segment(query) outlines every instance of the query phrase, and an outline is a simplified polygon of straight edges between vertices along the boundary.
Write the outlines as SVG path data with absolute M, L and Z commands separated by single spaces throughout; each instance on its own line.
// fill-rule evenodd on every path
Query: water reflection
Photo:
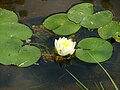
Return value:
M 24 5 L 25 1 L 26 0 L 1 0 L 0 3 L 0 8 L 2 8 L 14 11 L 18 14 L 19 17 L 24 19 L 28 14 L 27 10 L 17 10 L 17 6 L 22 5 Z
M 93 3 L 97 0 L 82 0 L 82 2 Z
M 110 1 L 111 0 L 102 0 L 101 3 L 101 4 L 103 8 L 112 10 L 112 6 L 113 7 Z
M 0 7 L 3 8 L 8 9 L 14 11 L 19 15 L 20 19 L 24 20 L 25 19 L 36 17 L 43 16 L 47 16 L 51 14 L 59 12 L 63 12 L 69 9 L 71 5 L 73 5 L 77 3 L 84 2 L 88 2 L 96 4 L 99 6 L 99 5 L 106 9 L 108 9 L 112 10 L 113 5 L 114 1 L 110 0 L 64 0 L 66 1 L 62 0 L 64 1 L 58 0 L 34 0 L 36 1 L 31 0 L 27 1 L 29 0 L 0 0 Z
M 0 7 L 3 8 L 11 10 L 15 11 L 14 10 L 16 9 L 16 5 L 23 5 L 25 0 L 0 0 Z
M 67 73 L 66 73 L 65 69 L 60 67 L 59 65 L 54 62 L 50 62 L 48 63 L 44 62 L 42 58 L 38 61 L 39 65 L 34 65 L 30 67 L 26 68 L 20 68 L 13 66 L 6 66 L 0 65 L 0 90 L 79 90 L 80 88 L 75 84 L 75 80 L 71 78 L 71 76 Z M 106 75 L 97 64 L 93 64 L 85 63 L 76 59 L 75 58 L 72 62 L 72 65 L 66 67 L 69 70 L 91 90 L 97 90 L 96 83 L 100 88 L 99 82 L 103 81 L 102 82 L 102 83 L 106 90 L 114 90 L 114 89 Z M 35 13 L 36 13 L 41 17 L 33 18 L 33 14 L 29 13 L 28 12 L 30 8 L 30 6 L 33 7 L 38 8 L 38 7 L 38 5 L 31 6 L 31 4 L 29 2 L 32 0 L 1 0 L 0 5 L 0 7 L 12 10 L 17 12 L 20 16 L 20 17 L 24 18 L 31 14 L 32 16 L 25 20 L 23 22 L 31 27 L 33 25 L 40 25 L 43 20 L 44 20 L 43 15 L 48 15 L 53 12 L 48 12 L 50 7 L 50 5 L 47 5 L 49 4 L 55 5 L 52 9 L 55 9 L 54 13 L 55 12 L 58 12 L 58 10 L 56 6 L 56 2 L 55 3 L 51 0 L 40 0 L 43 1 L 47 4 L 43 4 L 46 5 L 44 8 L 40 7 L 39 5 L 39 8 L 43 8 L 41 10 L 43 10 L 43 13 L 37 9 Z M 118 43 L 114 43 L 113 46 L 114 46 L 114 50 L 113 55 L 110 60 L 102 64 L 108 71 L 114 79 L 116 82 L 119 87 L 120 85 L 120 79 L 119 81 L 120 75 L 120 66 L 119 68 L 120 62 L 120 48 Z M 42 39 L 40 42 L 40 39 L 36 39 L 36 42 L 39 43 L 47 43 L 47 47 L 48 45 L 51 49 L 53 45 L 53 42 L 56 36 L 54 37 L 50 34 L 52 33 L 45 33 L 48 31 L 44 31 L 44 33 L 40 28 L 40 30 L 37 28 L 40 32 L 37 31 L 36 33 L 43 38 Z M 91 32 L 84 29 L 79 31 L 75 38 L 80 38 L 76 40 L 78 41 L 89 36 L 97 36 L 96 31 Z M 100 5 L 107 9 L 114 7 L 112 3 L 110 3 L 110 0 L 100 0 Z M 70 7 L 73 3 L 78 3 L 81 1 L 79 0 L 68 0 L 65 5 L 68 5 L 67 2 L 71 2 Z M 98 3 L 97 0 L 82 0 L 83 2 L 87 2 Z M 26 10 L 24 6 L 26 2 L 29 7 Z M 18 8 L 19 6 L 23 6 L 22 9 Z M 41 2 L 40 6 L 41 4 L 42 6 L 43 2 Z M 64 7 L 64 9 L 67 9 L 67 7 Z M 35 3 L 37 4 L 38 2 L 36 1 Z M 40 46 L 38 47 L 42 47 L 43 48 L 44 47 Z M 52 60 L 50 59 L 48 58 L 48 60 Z M 63 0 L 64 3 L 65 0 Z M 49 2 L 49 3 L 46 2 L 50 1 Z
M 28 14 L 27 10 L 19 10 L 18 12 L 20 16 L 20 17 L 24 19 Z

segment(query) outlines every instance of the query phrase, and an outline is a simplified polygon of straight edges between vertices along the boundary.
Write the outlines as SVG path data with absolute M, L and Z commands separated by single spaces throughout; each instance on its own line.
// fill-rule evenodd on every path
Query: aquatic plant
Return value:
M 0 63 L 6 65 L 17 65 L 19 67 L 26 67 L 31 65 L 37 62 L 41 55 L 41 53 L 39 49 L 40 48 L 34 47 L 36 46 L 25 45 L 25 43 L 24 42 L 32 36 L 32 30 L 27 26 L 18 22 L 18 18 L 16 14 L 14 12 L 3 9 L 0 8 L 0 52 L 1 50 L 0 57 Z
M 46 29 L 54 34 L 58 35 L 64 38 L 55 39 L 55 46 L 54 46 L 56 49 L 54 54 L 49 54 L 50 57 L 54 57 L 54 58 L 56 62 L 60 60 L 70 60 L 73 58 L 71 57 L 76 57 L 80 60 L 89 63 L 97 63 L 103 70 L 109 78 L 114 86 L 116 90 L 118 90 L 117 86 L 109 74 L 106 70 L 100 63 L 101 62 L 107 61 L 111 57 L 113 52 L 113 48 L 112 44 L 107 40 L 113 38 L 118 42 L 120 42 L 120 23 L 117 21 L 113 20 L 113 15 L 111 11 L 107 10 L 95 12 L 93 6 L 93 4 L 89 3 L 82 3 L 74 6 L 70 8 L 67 12 L 63 13 L 54 14 L 46 18 L 42 24 Z M 26 67 L 36 63 L 41 56 L 42 51 L 41 53 L 40 49 L 34 46 L 30 46 L 29 42 L 24 42 L 27 40 L 31 38 L 33 34 L 32 33 L 31 29 L 27 26 L 18 22 L 18 20 L 17 16 L 14 12 L 3 9 L 0 9 L 0 52 L 1 50 L 0 59 L 0 63 L 6 65 L 16 65 L 19 67 Z M 85 38 L 76 43 L 77 41 L 72 40 L 72 38 L 67 39 L 66 37 L 69 36 L 73 35 L 78 32 L 81 28 L 86 28 L 91 31 L 91 29 L 94 30 L 98 30 L 99 37 L 91 37 Z M 74 75 L 67 70 L 66 70 L 71 76 L 79 82 L 82 86 L 83 87 L 87 89 L 78 79 L 73 76 Z M 56 52 L 57 50 L 57 54 L 56 56 Z
M 107 60 L 112 56 L 113 48 L 111 43 L 106 40 L 107 39 L 114 38 L 118 43 L 120 39 L 120 25 L 117 21 L 113 21 L 113 16 L 111 11 L 107 10 L 96 12 L 94 12 L 93 5 L 90 3 L 83 3 L 74 6 L 67 11 L 69 12 L 62 14 L 64 13 L 55 14 L 50 16 L 43 22 L 43 26 L 44 26 L 49 30 L 51 30 L 56 34 L 65 36 L 70 35 L 76 33 L 79 29 L 80 31 L 81 26 L 82 26 L 89 29 L 88 30 L 92 29 L 93 30 L 97 30 L 98 28 L 98 32 L 101 38 L 95 37 L 86 38 L 80 41 L 79 42 L 77 46 L 76 53 L 75 51 L 75 56 L 80 60 L 85 61 L 83 62 L 93 63 L 97 63 L 103 70 L 109 78 L 114 86 L 116 90 L 118 90 L 118 88 L 117 86 L 109 74 L 106 70 L 100 63 L 101 62 L 103 62 Z M 75 79 L 72 74 L 68 71 L 67 72 L 72 75 L 71 76 Z M 77 78 L 76 80 L 78 81 Z
M 65 56 L 70 54 L 71 55 L 75 52 L 75 48 L 76 42 L 74 42 L 70 39 L 68 39 L 64 37 L 63 38 L 59 38 L 57 41 L 55 38 L 55 49 L 56 49 L 58 54 L 62 56 Z
M 66 35 L 64 36 L 72 34 L 78 31 L 80 28 L 81 27 L 80 24 L 78 24 L 74 22 L 73 22 L 70 20 L 68 18 L 66 13 L 60 13 L 50 16 L 46 19 L 45 20 L 43 23 L 43 26 L 50 30 L 52 30 L 55 34 L 60 35 Z

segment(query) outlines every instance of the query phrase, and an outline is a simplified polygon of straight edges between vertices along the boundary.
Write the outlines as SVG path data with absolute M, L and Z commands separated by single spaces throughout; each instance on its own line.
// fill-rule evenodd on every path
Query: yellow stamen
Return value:
M 62 45 L 66 47 L 70 46 L 70 43 L 65 41 L 64 42 L 63 40 Z

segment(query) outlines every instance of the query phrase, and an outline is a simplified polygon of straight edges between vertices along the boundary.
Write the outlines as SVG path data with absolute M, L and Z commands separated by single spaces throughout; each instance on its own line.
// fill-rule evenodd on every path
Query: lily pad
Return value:
M 0 42 L 0 52 L 1 50 L 0 57 L 0 63 L 6 65 L 17 65 L 19 67 L 26 67 L 31 65 L 38 61 L 39 57 L 40 59 L 41 53 L 39 49 L 39 48 L 32 46 L 27 45 L 23 47 L 22 48 L 23 43 L 22 41 L 17 39 L 11 38 L 3 42 Z
M 10 38 L 6 36 L 6 35 L 1 33 L 0 36 L 0 45 L 3 41 L 4 42 L 10 39 Z
M 2 42 L 0 42 L 0 63 L 6 65 L 10 65 L 14 63 L 17 59 L 18 52 L 21 47 L 23 43 L 23 42 L 17 39 L 7 39 L 6 41 Z
M 81 23 L 82 26 L 87 28 L 90 29 L 94 29 L 99 28 L 103 26 L 104 26 L 112 21 L 113 16 L 111 11 L 107 10 L 105 11 L 101 11 L 94 14 L 83 19 L 83 21 Z
M 50 16 L 44 20 L 46 21 L 43 22 L 43 24 L 46 28 L 50 30 L 54 30 L 62 25 L 67 21 L 68 21 L 67 15 L 64 13 L 58 13 L 60 14 L 55 14 L 51 16 Z
M 11 22 L 13 23 L 9 22 L 8 23 L 4 23 L 0 24 L 0 33 L 3 37 L 5 36 L 11 38 L 16 38 L 21 40 L 25 40 L 31 37 L 32 36 L 32 32 L 30 28 L 23 24 L 17 23 L 15 23 Z M 2 35 L 2 34 L 3 34 L 4 35 Z M 3 39 L 4 41 L 4 38 Z
M 67 15 L 70 20 L 76 22 L 74 23 L 79 23 L 86 17 L 93 14 L 94 10 L 93 12 L 93 4 L 89 3 L 83 3 L 76 5 L 71 8 L 70 9 L 67 14 Z
M 75 22 L 68 21 L 64 23 L 64 25 L 60 27 L 55 30 L 53 30 L 53 32 L 59 35 L 69 35 L 75 33 L 79 30 L 81 26 L 78 24 L 73 23 Z
M 78 49 L 77 49 L 75 54 L 76 56 L 76 57 L 85 62 L 92 63 L 103 62 L 107 60 L 111 57 L 113 49 L 112 45 L 107 41 L 104 40 L 99 38 L 88 38 L 81 40 L 78 44 Z
M 101 38 L 106 39 L 113 38 L 118 42 L 120 42 L 120 23 L 116 21 L 112 21 L 112 22 L 98 29 L 98 32 Z
M 54 33 L 60 35 L 68 35 L 72 34 L 76 32 L 80 29 L 80 25 L 73 22 L 68 19 L 66 14 L 64 13 L 59 13 L 61 14 L 56 14 L 49 17 L 45 20 L 43 24 L 47 29 L 52 30 L 53 30 Z
M 31 65 L 37 62 L 41 55 L 41 53 L 39 49 L 39 48 L 32 46 L 27 45 L 23 47 L 22 47 L 19 52 L 18 57 L 18 59 L 14 64 L 18 66 L 19 67 L 26 67 Z
M 23 24 L 19 23 L 18 24 L 18 19 L 16 14 L 14 12 L 3 9 L 0 8 L 0 53 L 1 51 L 0 56 L 0 63 L 6 65 L 12 65 L 10 64 L 18 65 L 20 67 L 25 67 L 33 64 L 38 60 L 41 55 L 41 51 L 40 53 L 39 48 L 32 46 L 27 46 L 29 45 L 22 47 L 23 43 L 21 40 L 26 40 L 32 36 L 32 32 L 30 28 L 27 26 Z
M 16 14 L 12 11 L 11 11 L 4 9 L 0 8 L 0 23 L 13 22 L 18 22 L 18 18 Z

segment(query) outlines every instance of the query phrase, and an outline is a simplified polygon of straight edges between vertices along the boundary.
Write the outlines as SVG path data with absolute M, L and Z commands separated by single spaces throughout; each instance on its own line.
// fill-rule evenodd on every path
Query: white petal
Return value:
M 65 56 L 65 55 L 62 49 L 61 48 L 58 52 L 59 55 L 64 56 Z
M 55 39 L 55 44 L 54 42 L 55 46 L 56 49 L 59 47 L 57 46 L 58 40 Z
M 74 53 L 75 49 L 74 50 L 76 43 L 77 42 L 73 42 L 72 39 L 68 39 L 64 37 L 61 38 L 61 36 L 57 41 L 55 38 L 55 47 L 59 55 L 64 56 L 68 55 L 69 54 L 73 55 L 72 54 Z M 68 46 L 67 46 L 64 44 L 62 43 L 68 43 Z
M 73 49 L 70 53 L 71 56 L 75 51 L 75 49 Z
M 59 50 L 60 46 L 59 41 L 57 39 L 55 42 L 55 47 L 57 51 Z
M 73 46 L 75 49 L 76 42 L 73 42 Z

